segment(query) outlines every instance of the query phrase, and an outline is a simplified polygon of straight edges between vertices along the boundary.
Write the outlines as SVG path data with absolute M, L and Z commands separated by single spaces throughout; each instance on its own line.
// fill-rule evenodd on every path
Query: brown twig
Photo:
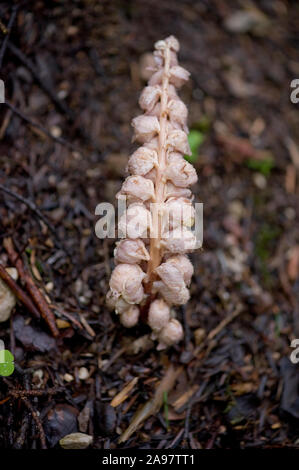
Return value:
M 6 34 L 3 41 L 0 52 L 0 70 L 2 67 L 2 65 L 4 57 L 8 44 L 8 42 L 11 30 L 15 20 L 19 7 L 18 5 L 13 5 L 11 14 L 6 30 Z
M 33 201 L 30 200 L 22 196 L 8 188 L 0 183 L 0 190 L 1 190 L 7 194 L 23 203 L 42 220 L 49 229 L 53 235 L 56 241 L 57 246 L 61 249 L 63 249 L 63 248 L 59 239 L 58 239 L 56 231 L 54 227 L 49 221 L 43 214 Z
M 27 397 L 21 395 L 20 397 L 19 397 L 28 409 L 30 412 L 39 432 L 39 436 L 41 444 L 42 449 L 47 449 L 45 433 L 40 419 L 37 413 L 30 402 Z
M 28 272 L 21 259 L 16 252 L 13 246 L 12 238 L 7 238 L 3 240 L 3 244 L 9 256 L 11 261 L 16 267 L 19 273 L 20 277 L 24 282 L 29 293 L 33 301 L 40 312 L 41 316 L 46 322 L 51 332 L 54 337 L 59 337 L 59 331 L 56 325 L 55 319 L 54 315 L 47 302 L 43 295 L 35 284 L 31 276 Z
M 53 136 L 49 131 L 38 123 L 29 118 L 12 104 L 8 101 L 5 101 L 6 106 L 15 114 L 24 121 L 28 123 L 29 125 L 38 129 L 44 134 L 51 139 L 56 142 L 69 148 L 80 152 L 81 151 L 78 147 L 62 138 Z
M 65 114 L 72 120 L 74 120 L 74 116 L 73 113 L 64 102 L 59 99 L 51 88 L 41 78 L 32 61 L 26 57 L 26 55 L 17 47 L 13 43 L 9 41 L 8 43 L 8 47 L 12 54 L 19 59 L 19 61 L 23 63 L 28 69 L 38 84 L 45 92 L 50 98 L 53 102 L 59 111 L 63 112 Z
M 39 312 L 31 300 L 27 295 L 22 289 L 7 272 L 4 267 L 0 264 L 0 277 L 7 285 L 13 292 L 18 299 L 22 302 L 32 315 L 36 318 L 40 318 L 40 314 Z
M 131 422 L 128 427 L 123 433 L 120 437 L 118 442 L 121 443 L 126 442 L 129 438 L 136 430 L 147 418 L 154 414 L 158 412 L 163 402 L 163 397 L 165 392 L 169 392 L 173 387 L 175 383 L 177 378 L 182 371 L 182 367 L 176 368 L 176 369 L 171 365 L 164 376 L 156 390 L 154 397 L 145 403 L 136 413 L 133 417 Z
M 8 47 L 15 57 L 17 57 L 24 66 L 29 70 L 36 81 L 40 87 L 49 97 L 53 102 L 57 109 L 61 112 L 66 115 L 70 122 L 74 124 L 76 123 L 76 117 L 72 110 L 61 100 L 57 96 L 54 91 L 40 76 L 33 62 L 29 59 L 26 56 L 22 51 L 9 41 L 8 42 Z M 91 146 L 100 153 L 100 150 L 97 145 L 93 140 L 86 132 L 82 127 L 78 127 L 78 132 L 89 145 L 93 145 Z
M 223 319 L 214 329 L 210 331 L 208 335 L 207 340 L 210 341 L 213 339 L 230 323 L 243 311 L 242 305 L 238 305 L 234 311 Z

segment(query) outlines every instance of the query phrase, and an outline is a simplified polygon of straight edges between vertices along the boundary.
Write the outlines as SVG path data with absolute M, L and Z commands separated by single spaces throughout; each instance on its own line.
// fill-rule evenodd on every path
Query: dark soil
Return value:
M 93 448 L 208 448 L 299 447 L 299 367 L 290 361 L 292 339 L 299 338 L 299 234 L 298 230 L 299 108 L 290 99 L 290 81 L 299 77 L 298 48 L 299 3 L 283 0 L 250 2 L 252 8 L 245 11 L 244 2 L 216 0 L 64 1 L 22 1 L 15 16 L 11 0 L 0 4 L 2 55 L 1 77 L 5 82 L 6 104 L 1 104 L 0 143 L 0 223 L 1 231 L 0 262 L 5 266 L 12 266 L 2 242 L 4 238 L 11 238 L 22 262 L 30 268 L 35 284 L 45 293 L 57 320 L 59 339 L 54 339 L 45 321 L 34 319 L 22 303 L 18 303 L 9 321 L 1 323 L 0 338 L 15 357 L 15 373 L 0 380 L 0 447 L 5 448 L 34 448 L 59 446 L 60 438 L 77 430 L 94 436 Z M 177 36 L 181 44 L 180 61 L 191 73 L 191 81 L 181 93 L 190 110 L 189 126 L 202 132 L 204 140 L 195 163 L 200 181 L 194 188 L 195 199 L 204 203 L 204 248 L 191 256 L 195 266 L 191 301 L 177 313 L 186 328 L 185 341 L 161 354 L 145 337 L 138 345 L 137 339 L 149 333 L 146 325 L 126 331 L 104 305 L 115 240 L 99 240 L 95 235 L 95 207 L 102 201 L 113 202 L 125 173 L 126 162 L 132 150 L 130 120 L 140 113 L 137 102 L 144 83 L 140 71 L 140 58 L 153 48 L 154 42 L 171 34 Z M 144 421 L 125 443 L 117 443 L 139 406 L 149 401 L 171 364 L 182 368 L 175 385 L 165 397 L 160 411 Z M 123 403 L 113 408 L 110 401 L 135 377 L 139 378 Z M 210 334 L 226 317 L 230 322 Z M 31 200 L 31 208 L 15 195 Z M 62 140 L 58 142 L 45 134 L 44 130 Z M 7 42 L 7 25 L 14 19 Z M 21 278 L 17 283 L 26 291 Z M 40 218 L 38 207 L 48 224 Z

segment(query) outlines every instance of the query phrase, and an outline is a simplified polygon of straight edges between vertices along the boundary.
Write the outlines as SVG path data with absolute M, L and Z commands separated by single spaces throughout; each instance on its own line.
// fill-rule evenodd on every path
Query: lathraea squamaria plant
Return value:
M 107 303 L 119 315 L 121 323 L 129 329 L 138 323 L 141 311 L 152 331 L 152 337 L 158 341 L 158 349 L 163 349 L 183 339 L 183 329 L 181 324 L 175 317 L 174 306 L 186 304 L 190 296 L 188 288 L 193 274 L 193 266 L 186 254 L 197 248 L 196 237 L 190 229 L 194 222 L 194 208 L 192 204 L 193 197 L 189 187 L 197 181 L 196 169 L 183 157 L 191 154 L 187 136 L 187 107 L 179 98 L 177 91 L 189 78 L 189 72 L 178 65 L 177 54 L 179 50 L 179 42 L 175 37 L 171 36 L 156 43 L 154 53 L 155 65 L 147 85 L 142 92 L 139 101 L 143 114 L 133 119 L 134 139 L 141 146 L 130 156 L 127 167 L 129 174 L 116 198 L 126 198 L 127 210 L 120 219 L 117 229 L 127 237 L 117 242 L 114 254 L 116 266 L 112 273 L 109 284 L 110 289 L 107 294 Z

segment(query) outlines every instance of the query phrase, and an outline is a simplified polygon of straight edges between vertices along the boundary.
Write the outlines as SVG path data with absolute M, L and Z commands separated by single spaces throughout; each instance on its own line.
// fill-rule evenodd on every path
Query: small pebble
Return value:
M 74 379 L 74 377 L 70 374 L 66 373 L 63 377 L 64 381 L 66 381 L 68 383 L 72 382 Z
M 53 290 L 54 286 L 53 282 L 48 282 L 45 286 L 47 292 L 49 292 L 49 293 Z
M 60 127 L 56 126 L 52 126 L 50 129 L 50 132 L 52 136 L 58 138 L 62 135 L 62 131 Z
M 267 185 L 267 181 L 265 177 L 265 176 L 260 173 L 255 173 L 253 176 L 253 181 L 256 187 L 258 187 L 260 189 L 265 189 Z
M 59 443 L 62 448 L 67 449 L 84 449 L 91 445 L 93 441 L 93 437 L 89 435 L 82 433 L 73 433 L 68 435 L 67 435 L 61 439 L 60 439 Z
M 205 330 L 203 328 L 199 328 L 195 330 L 194 333 L 195 342 L 196 346 L 199 346 L 205 338 L 206 334 Z
M 89 373 L 87 368 L 85 367 L 81 367 L 78 372 L 78 376 L 80 380 L 85 380 L 89 378 Z

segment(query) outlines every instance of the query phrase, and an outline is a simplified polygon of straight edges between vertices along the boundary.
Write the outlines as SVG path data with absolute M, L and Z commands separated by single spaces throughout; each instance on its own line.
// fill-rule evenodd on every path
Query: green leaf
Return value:
M 4 376 L 5 377 L 9 376 L 13 373 L 14 369 L 14 358 L 11 352 L 7 350 L 0 350 L 0 376 Z
M 259 160 L 261 159 L 248 159 L 246 163 L 248 167 L 249 168 L 253 170 L 257 171 L 261 173 L 265 176 L 268 176 L 275 165 L 274 162 L 273 157 L 269 156 L 269 157 Z
M 191 149 L 192 155 L 190 156 L 185 155 L 185 159 L 192 163 L 196 162 L 196 161 L 198 157 L 198 152 L 199 148 L 203 142 L 204 140 L 204 136 L 202 132 L 192 129 L 194 130 L 190 130 L 188 137 L 189 144 Z

